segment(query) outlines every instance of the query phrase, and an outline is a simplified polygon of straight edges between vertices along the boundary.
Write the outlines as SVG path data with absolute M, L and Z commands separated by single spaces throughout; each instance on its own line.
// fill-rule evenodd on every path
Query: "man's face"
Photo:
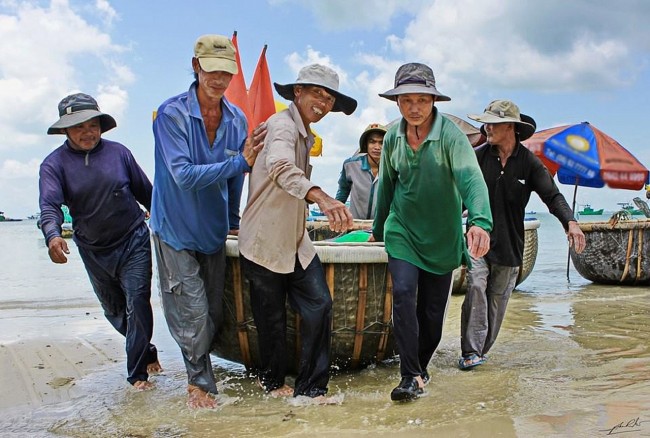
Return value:
M 220 99 L 224 94 L 233 76 L 232 74 L 224 71 L 220 71 L 206 72 L 201 68 L 197 58 L 193 58 L 192 63 L 194 71 L 198 76 L 198 85 L 200 92 L 205 94 L 208 97 L 212 99 Z
M 369 134 L 367 138 L 367 153 L 375 162 L 379 162 L 381 155 L 384 134 L 374 132 Z
M 397 96 L 397 104 L 401 114 L 411 126 L 418 126 L 424 123 L 432 113 L 435 100 L 434 96 L 430 94 L 417 94 L 405 94 Z
M 295 98 L 294 100 L 303 120 L 307 123 L 315 123 L 321 120 L 326 114 L 330 112 L 334 105 L 335 101 L 335 97 L 322 87 L 314 86 L 303 86 L 299 85 L 294 87 Z
M 90 151 L 97 145 L 101 137 L 101 125 L 99 117 L 95 117 L 85 122 L 65 129 L 66 135 L 71 146 L 75 149 L 83 151 Z
M 485 130 L 487 138 L 487 142 L 493 145 L 501 145 L 505 146 L 511 143 L 515 140 L 514 123 L 503 123 L 493 124 L 489 123 L 485 125 Z

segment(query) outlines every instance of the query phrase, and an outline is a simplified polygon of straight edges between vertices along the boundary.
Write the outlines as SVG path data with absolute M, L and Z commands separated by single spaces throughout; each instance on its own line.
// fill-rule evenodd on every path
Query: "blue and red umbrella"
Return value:
M 552 174 L 557 174 L 560 183 L 578 186 L 593 187 L 597 188 L 605 186 L 622 189 L 639 190 L 648 182 L 649 170 L 642 164 L 626 149 L 615 140 L 586 121 L 578 124 L 561 126 L 540 131 L 536 133 L 523 143 L 541 159 Z

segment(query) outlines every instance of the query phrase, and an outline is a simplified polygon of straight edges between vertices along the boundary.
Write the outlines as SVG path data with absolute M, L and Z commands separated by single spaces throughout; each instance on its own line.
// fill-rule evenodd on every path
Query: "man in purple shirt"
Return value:
M 153 330 L 153 316 L 150 302 L 152 266 L 149 232 L 141 205 L 149 210 L 151 201 L 152 185 L 127 148 L 121 144 L 101 138 L 101 134 L 115 127 L 116 123 L 112 116 L 100 112 L 96 101 L 89 95 L 78 93 L 64 98 L 58 105 L 60 119 L 48 129 L 48 134 L 64 134 L 67 138 L 63 144 L 46 157 L 41 165 L 39 186 L 40 192 L 41 228 L 53 263 L 66 263 L 69 249 L 61 234 L 61 226 L 64 220 L 62 205 L 67 205 L 73 220 L 74 239 L 96 295 L 104 310 L 105 317 L 126 339 L 128 381 L 137 389 L 146 390 L 154 386 L 148 380 L 149 374 L 162 371 L 155 346 L 150 342 Z

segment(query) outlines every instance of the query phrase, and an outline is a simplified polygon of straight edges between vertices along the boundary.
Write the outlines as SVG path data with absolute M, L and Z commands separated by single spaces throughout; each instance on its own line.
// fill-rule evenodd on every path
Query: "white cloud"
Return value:
M 25 178 L 37 178 L 40 164 L 40 160 L 32 159 L 26 163 L 23 163 L 12 159 L 8 159 L 1 163 L 0 168 L 0 179 L 7 180 L 11 180 Z

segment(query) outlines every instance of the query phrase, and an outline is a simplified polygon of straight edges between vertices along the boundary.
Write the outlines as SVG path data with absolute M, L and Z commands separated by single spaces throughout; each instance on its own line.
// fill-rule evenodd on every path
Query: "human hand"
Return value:
M 347 230 L 353 227 L 353 217 L 347 207 L 341 202 L 333 198 L 328 195 L 318 187 L 314 187 L 307 192 L 306 200 L 317 203 L 321 212 L 325 214 L 328 219 L 329 226 L 332 231 L 339 233 Z
M 62 237 L 55 237 L 50 240 L 48 247 L 48 254 L 52 262 L 59 264 L 63 264 L 67 262 L 66 254 L 69 254 L 70 252 L 68 248 L 67 243 Z
M 477 226 L 473 225 L 469 229 L 466 234 L 468 249 L 469 253 L 473 258 L 477 259 L 484 256 L 489 251 L 490 247 L 490 237 L 488 232 L 481 228 Z
M 254 165 L 256 158 L 258 154 L 262 149 L 264 145 L 264 140 L 267 133 L 267 128 L 266 123 L 261 123 L 255 128 L 251 134 L 247 137 L 242 154 L 250 168 Z
M 571 220 L 568 225 L 567 237 L 570 247 L 573 247 L 576 253 L 582 253 L 586 246 L 586 239 L 584 235 L 577 222 Z

